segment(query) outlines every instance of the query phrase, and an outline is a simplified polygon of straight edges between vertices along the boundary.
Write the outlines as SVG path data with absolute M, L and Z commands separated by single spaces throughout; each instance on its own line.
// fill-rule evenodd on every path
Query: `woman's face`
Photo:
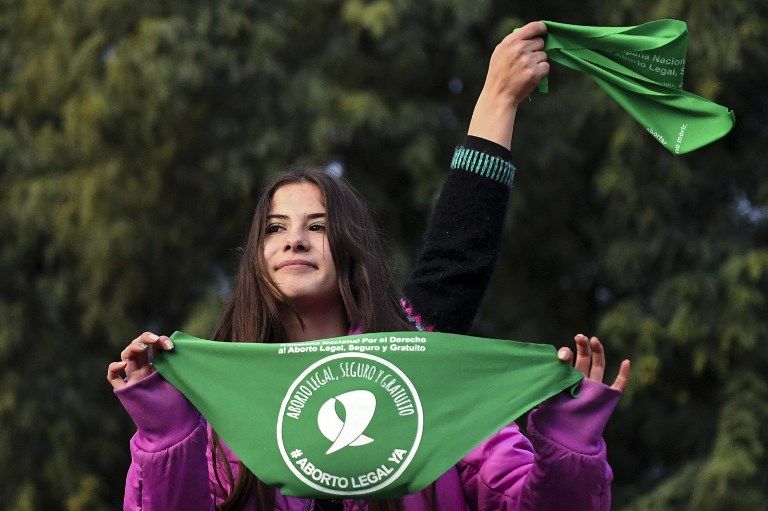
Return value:
M 322 306 L 329 306 L 328 300 L 341 300 L 336 270 L 327 235 L 327 217 L 320 190 L 316 185 L 304 182 L 298 182 L 283 185 L 275 191 L 267 218 L 267 224 L 263 248 L 263 255 L 267 270 L 279 289 L 294 306 L 301 309 L 317 303 Z

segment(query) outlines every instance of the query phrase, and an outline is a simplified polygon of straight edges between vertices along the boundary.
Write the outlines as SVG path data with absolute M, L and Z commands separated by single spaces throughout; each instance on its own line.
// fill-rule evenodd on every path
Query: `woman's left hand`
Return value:
M 600 341 L 596 336 L 589 339 L 584 334 L 577 334 L 574 338 L 576 342 L 577 352 L 574 363 L 574 356 L 573 352 L 570 348 L 566 347 L 561 348 L 558 352 L 558 357 L 561 361 L 574 364 L 575 368 L 581 372 L 585 378 L 602 384 L 605 368 L 605 355 L 603 347 Z M 630 376 L 630 361 L 626 359 L 622 361 L 619 369 L 619 373 L 611 387 L 616 390 L 623 391 Z

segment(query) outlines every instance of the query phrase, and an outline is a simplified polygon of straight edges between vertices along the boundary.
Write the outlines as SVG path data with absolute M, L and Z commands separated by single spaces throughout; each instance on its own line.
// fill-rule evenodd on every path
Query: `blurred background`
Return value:
M 466 1 L 458 0 L 208 0 L 2 0 L 0 10 L 0 508 L 15 510 L 103 510 L 120 508 L 132 425 L 105 378 L 107 366 L 138 333 L 183 331 L 208 337 L 226 298 L 256 200 L 265 179 L 292 163 L 319 162 L 350 180 L 367 200 L 388 239 L 391 262 L 401 283 L 412 267 L 426 221 L 455 145 L 462 140 L 495 43 L 513 29 L 535 18 L 594 25 L 632 25 L 663 17 L 685 20 L 691 32 L 684 88 L 735 110 L 737 125 L 729 136 L 687 156 L 673 157 L 586 77 L 553 63 L 549 95 L 535 93 L 520 108 L 512 149 L 517 172 L 501 261 L 473 332 L 480 335 L 565 345 L 577 331 L 601 336 L 607 344 L 612 379 L 621 356 L 633 359 L 633 380 L 606 434 L 614 474 L 614 510 L 764 510 L 768 508 L 768 8 L 765 0 Z

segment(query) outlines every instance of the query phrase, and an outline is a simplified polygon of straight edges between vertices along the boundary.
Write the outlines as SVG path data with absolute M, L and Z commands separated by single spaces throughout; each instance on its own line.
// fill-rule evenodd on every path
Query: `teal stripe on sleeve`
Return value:
M 472 172 L 496 181 L 505 185 L 511 188 L 516 170 L 514 165 L 499 157 L 494 155 L 460 146 L 455 149 L 451 164 L 451 169 Z

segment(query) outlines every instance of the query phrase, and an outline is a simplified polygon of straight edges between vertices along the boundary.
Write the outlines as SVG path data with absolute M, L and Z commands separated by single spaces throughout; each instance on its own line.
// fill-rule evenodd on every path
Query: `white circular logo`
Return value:
M 402 475 L 418 450 L 423 430 L 423 415 L 421 403 L 415 387 L 405 373 L 391 362 L 379 357 L 364 353 L 340 353 L 323 358 L 306 368 L 291 384 L 281 404 L 276 430 L 278 446 L 283 460 L 297 478 L 311 488 L 333 495 L 358 495 L 371 493 L 389 486 Z

